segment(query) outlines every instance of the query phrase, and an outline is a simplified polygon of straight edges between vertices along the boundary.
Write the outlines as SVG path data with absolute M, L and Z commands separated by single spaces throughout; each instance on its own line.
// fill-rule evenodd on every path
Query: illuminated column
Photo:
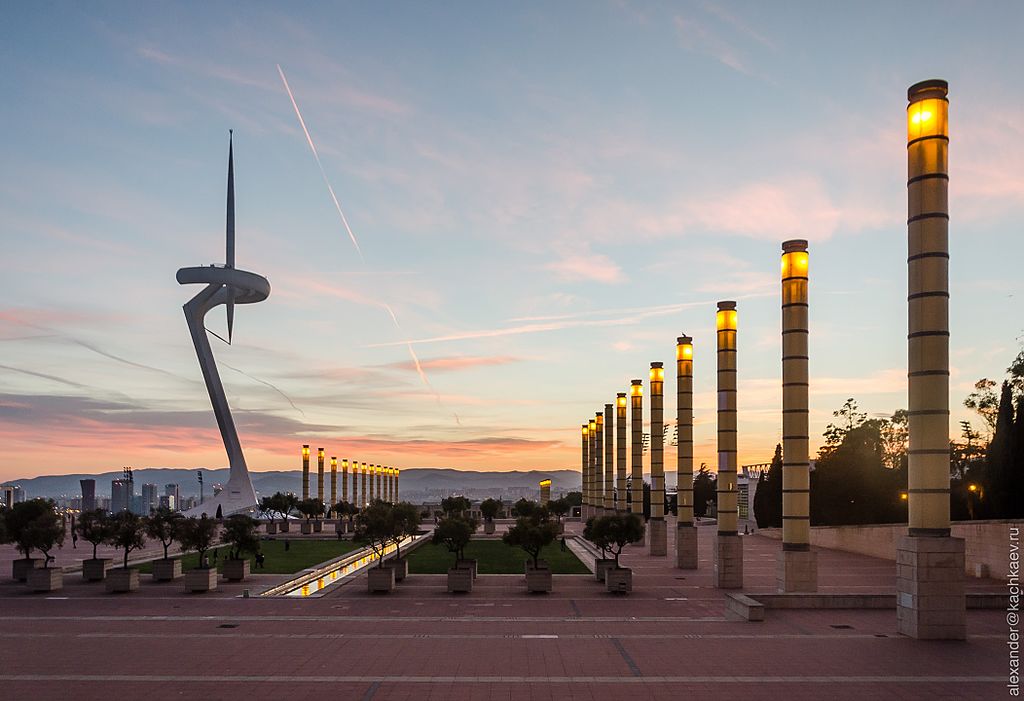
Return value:
M 698 568 L 697 539 L 697 530 L 694 526 L 693 473 L 693 354 L 692 337 L 680 335 L 677 339 L 676 355 L 677 363 L 677 429 L 678 435 L 677 466 L 677 531 L 676 535 L 677 567 L 684 569 L 694 569 Z
M 390 467 L 385 467 L 385 488 L 386 500 L 390 503 L 394 503 L 393 486 L 393 469 Z
M 928 80 L 911 86 L 908 91 L 908 233 L 909 313 L 908 490 L 909 532 L 897 543 L 897 617 L 899 633 L 921 639 L 966 639 L 964 539 L 950 537 L 949 373 L 948 198 L 948 84 L 942 80 Z
M 368 470 L 366 462 L 361 462 L 361 493 L 362 499 L 359 505 L 362 507 L 368 505 L 370 500 L 367 490 L 368 482 Z
M 589 504 L 588 511 L 588 518 L 597 515 L 597 506 L 595 486 L 595 470 L 596 440 L 595 436 L 596 422 L 592 418 L 588 423 L 588 468 L 587 479 Z
M 547 479 L 539 482 L 540 492 L 540 505 L 546 507 L 550 501 L 551 485 L 551 479 Z
M 322 504 L 324 501 L 324 480 L 325 458 L 324 448 L 318 448 L 318 462 L 317 485 L 317 498 Z
M 383 483 L 383 473 L 382 466 L 378 464 L 375 469 L 376 471 L 376 492 L 375 494 L 376 498 L 381 500 L 385 498 L 384 497 L 382 489 Z
M 348 459 L 342 459 L 342 493 L 341 498 L 343 502 L 349 502 L 349 484 L 348 463 Z
M 330 480 L 330 501 L 328 507 L 328 511 L 333 510 L 334 506 L 337 502 L 337 457 L 333 456 L 332 455 L 330 469 L 331 469 Z
M 604 452 L 603 448 L 604 428 L 604 418 L 602 412 L 596 412 L 595 417 L 595 433 L 594 478 L 595 513 L 599 516 L 605 515 L 604 500 L 604 481 L 603 474 Z
M 612 404 L 606 404 L 604 411 L 604 491 L 603 507 L 606 515 L 612 514 L 614 510 L 614 434 L 614 408 Z
M 648 524 L 650 549 L 649 554 L 653 556 L 667 556 L 667 528 L 665 520 L 664 430 L 663 402 L 664 398 L 664 371 L 662 362 L 652 362 L 649 372 L 651 416 L 650 430 L 651 474 L 651 518 Z
M 628 510 L 626 503 L 626 493 L 627 467 L 626 463 L 627 397 L 626 393 L 618 393 L 616 398 L 616 485 L 614 507 L 616 512 L 622 513 Z
M 396 502 L 400 501 L 399 500 L 399 481 L 401 469 L 396 468 L 394 474 L 394 494 Z
M 302 447 L 302 499 L 305 500 L 309 498 L 309 476 L 310 478 L 309 461 L 310 450 L 308 444 L 304 444 Z
M 631 449 L 630 511 L 643 518 L 643 447 L 642 442 L 643 430 L 643 403 L 642 380 L 637 379 L 631 381 L 630 395 L 631 399 Z M 644 538 L 635 544 L 639 546 L 644 545 L 646 538 L 646 528 Z
M 717 532 L 714 553 L 714 585 L 718 588 L 741 588 L 743 581 L 742 541 L 738 533 L 737 466 L 737 322 L 736 302 L 723 301 L 719 303 L 716 317 L 717 335 L 717 377 L 718 399 L 717 421 L 718 425 Z
M 808 357 L 809 328 L 808 323 L 809 300 L 808 291 L 809 260 L 806 240 L 791 240 L 783 243 L 781 275 L 782 315 L 782 377 L 783 513 L 782 517 L 783 541 L 777 567 L 777 586 L 780 592 L 812 592 L 817 590 L 816 553 L 810 550 L 809 491 L 810 485 L 808 404 L 809 388 Z
M 585 522 L 589 516 L 589 486 L 588 482 L 589 468 L 589 431 L 588 424 L 584 423 L 581 428 L 582 433 L 581 448 L 581 491 L 582 495 L 581 512 L 581 520 Z

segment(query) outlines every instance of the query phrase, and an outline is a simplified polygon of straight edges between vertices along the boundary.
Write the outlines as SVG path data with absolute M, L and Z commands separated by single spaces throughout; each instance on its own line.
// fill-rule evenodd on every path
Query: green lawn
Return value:
M 529 558 L 524 551 L 507 545 L 499 540 L 472 540 L 464 551 L 467 558 L 478 560 L 478 574 L 524 574 L 524 561 Z M 454 564 L 454 557 L 444 546 L 428 543 L 418 548 L 408 557 L 410 574 L 445 574 Z M 587 568 L 570 550 L 562 551 L 558 542 L 548 545 L 539 556 L 548 561 L 554 574 L 590 574 Z
M 261 548 L 266 558 L 264 568 L 258 570 L 252 569 L 253 573 L 279 574 L 291 574 L 360 548 L 350 541 L 324 540 L 292 540 L 288 552 L 284 548 L 285 540 L 261 540 Z M 193 552 L 182 557 L 183 569 L 187 571 L 198 565 L 198 555 Z M 226 546 L 218 546 L 218 570 L 227 554 Z M 139 566 L 140 573 L 151 573 L 151 565 L 146 563 Z M 213 549 L 206 554 L 213 563 Z

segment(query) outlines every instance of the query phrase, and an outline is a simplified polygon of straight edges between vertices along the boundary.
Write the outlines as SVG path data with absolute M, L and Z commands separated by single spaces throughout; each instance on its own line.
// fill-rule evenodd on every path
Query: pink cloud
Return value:
M 435 372 L 447 372 L 463 370 L 481 367 L 487 367 L 519 362 L 520 359 L 509 356 L 455 356 L 451 357 L 441 357 L 426 359 L 419 359 L 420 367 L 424 370 Z M 416 371 L 416 366 L 412 361 L 393 363 L 385 366 L 405 370 Z
M 593 281 L 608 284 L 618 283 L 625 280 L 625 276 L 619 266 L 606 255 L 594 253 L 582 248 L 580 250 L 566 249 L 560 260 L 547 264 L 545 268 L 555 273 L 560 279 L 571 282 L 576 281 Z

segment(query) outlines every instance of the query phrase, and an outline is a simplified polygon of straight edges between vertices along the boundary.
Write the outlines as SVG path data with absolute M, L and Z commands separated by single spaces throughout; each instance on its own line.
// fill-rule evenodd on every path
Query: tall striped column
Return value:
M 642 380 L 634 379 L 631 383 L 630 391 L 631 407 L 631 460 L 630 493 L 630 511 L 643 518 L 644 514 L 643 503 L 643 399 Z M 646 527 L 644 537 L 636 545 L 640 546 L 644 545 L 646 538 Z
M 324 480 L 325 458 L 324 448 L 318 448 L 317 494 L 317 498 L 322 504 L 324 501 Z
M 368 470 L 366 462 L 361 462 L 361 488 L 362 500 L 360 504 L 361 508 L 369 504 L 370 500 L 367 489 L 368 483 Z
M 310 449 L 308 444 L 304 444 L 302 447 L 302 499 L 305 500 L 309 498 L 309 489 L 310 469 L 309 465 Z
M 588 421 L 588 489 L 589 501 L 588 518 L 593 517 L 597 515 L 597 500 L 595 486 L 595 462 L 596 448 L 595 435 L 596 423 L 593 418 Z
M 693 351 L 692 338 L 684 335 L 677 338 L 676 354 L 677 372 L 677 423 L 678 439 L 677 462 L 677 530 L 676 535 L 677 567 L 683 569 L 694 569 L 698 567 L 697 540 L 697 530 L 694 526 L 693 473 Z
M 397 467 L 395 470 L 395 479 L 394 484 L 395 494 L 394 494 L 396 502 L 398 502 L 400 493 L 399 484 L 400 474 L 401 470 Z
M 337 457 L 332 456 L 330 466 L 330 500 L 328 506 L 328 512 L 332 511 L 337 503 L 337 485 L 338 469 Z
M 582 521 L 585 522 L 589 516 L 589 445 L 589 431 L 588 424 L 584 423 L 581 428 L 582 432 L 581 449 L 581 489 L 582 499 L 580 512 Z
M 899 633 L 921 639 L 966 639 L 964 539 L 950 537 L 949 474 L 949 348 L 948 145 L 948 84 L 942 80 L 928 80 L 911 86 L 908 91 L 908 304 L 909 310 L 908 351 L 909 408 L 908 491 L 909 531 L 897 544 L 898 581 L 897 613 Z
M 614 408 L 612 404 L 606 404 L 604 411 L 604 494 L 603 505 L 606 516 L 615 512 L 614 496 Z
M 341 483 L 342 489 L 341 500 L 344 502 L 349 503 L 349 484 L 348 461 L 347 459 L 342 459 L 342 474 Z
M 714 585 L 718 588 L 741 588 L 743 581 L 742 541 L 738 533 L 737 464 L 737 320 L 736 303 L 732 301 L 720 301 L 716 315 L 717 337 L 717 377 L 718 399 L 717 422 L 718 460 L 717 495 L 717 531 L 714 552 Z
M 595 433 L 594 452 L 592 455 L 593 471 L 594 514 L 599 517 L 604 515 L 603 496 L 603 458 L 604 454 L 603 445 L 604 426 L 603 425 L 603 412 L 595 412 Z
M 792 240 L 782 243 L 781 287 L 782 305 L 782 358 L 783 540 L 777 568 L 777 586 L 780 592 L 812 592 L 817 590 L 816 553 L 810 550 L 809 496 L 810 492 L 809 439 L 809 374 L 808 370 L 809 326 L 809 296 L 808 289 L 809 259 L 806 240 Z
M 627 437 L 626 433 L 627 427 L 627 396 L 625 392 L 616 395 L 616 484 L 614 508 L 617 513 L 624 513 L 629 509 L 626 503 L 627 461 L 626 457 Z
M 664 428 L 663 404 L 664 400 L 664 371 L 662 362 L 652 362 L 649 371 L 651 416 L 650 430 L 651 436 L 650 448 L 651 452 L 651 517 L 648 528 L 650 538 L 649 554 L 653 556 L 667 556 L 667 528 L 665 520 Z
M 375 466 L 376 474 L 376 498 L 380 500 L 384 499 L 383 490 L 382 491 L 383 483 L 383 471 L 382 466 L 378 464 Z

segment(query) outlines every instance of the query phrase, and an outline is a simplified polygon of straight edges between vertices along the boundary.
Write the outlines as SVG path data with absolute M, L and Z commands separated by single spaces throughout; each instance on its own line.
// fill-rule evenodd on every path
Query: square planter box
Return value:
M 283 521 L 279 526 L 279 532 L 284 533 L 288 533 L 290 530 L 290 525 L 288 521 Z
M 632 570 L 629 568 L 616 568 L 613 566 L 606 570 L 606 587 L 608 592 L 624 594 L 628 593 L 632 591 Z
M 550 568 L 536 568 L 528 567 L 526 571 L 526 583 L 528 592 L 533 593 L 546 593 L 552 591 L 552 573 Z
M 456 561 L 456 568 L 467 569 L 471 571 L 474 580 L 478 577 L 478 563 L 476 559 L 465 559 Z
M 140 579 L 138 570 L 133 568 L 114 568 L 109 571 L 105 582 L 105 586 L 107 593 L 123 593 L 135 591 L 139 588 Z
M 30 589 L 35 592 L 50 592 L 62 589 L 63 585 L 63 573 L 61 569 L 56 567 L 42 568 L 33 569 L 28 572 L 27 582 Z
M 42 567 L 42 560 L 37 558 L 22 558 L 13 560 L 12 571 L 12 578 L 17 581 L 22 582 L 27 581 L 29 571 L 35 569 Z
M 223 566 L 223 574 L 226 580 L 231 581 L 243 581 L 250 573 L 250 559 L 225 559 Z
M 484 522 L 484 534 L 490 535 L 495 533 L 495 524 L 492 522 Z
M 377 592 L 391 593 L 395 587 L 395 577 L 394 570 L 389 567 L 375 567 L 369 568 L 367 578 L 368 592 L 372 593 Z
M 393 559 L 385 562 L 384 566 L 393 569 L 396 582 L 402 582 L 408 575 L 408 561 L 405 557 L 401 559 Z
M 448 593 L 471 593 L 473 588 L 473 581 L 472 572 L 469 568 L 459 567 L 448 569 L 447 578 L 447 589 Z
M 160 559 L 152 562 L 152 575 L 153 581 L 161 582 L 164 581 L 172 581 L 183 576 L 182 569 L 182 564 L 180 558 L 172 558 L 168 559 Z
M 112 565 L 112 560 L 109 558 L 98 558 L 83 560 L 82 569 L 83 580 L 87 582 L 102 581 L 105 579 L 108 571 Z
M 268 522 L 266 525 L 266 533 L 269 535 L 275 535 L 278 531 L 278 524 L 275 522 Z
M 185 575 L 185 590 L 188 592 L 205 592 L 217 589 L 217 570 L 214 568 L 203 569 L 197 568 L 188 571 Z
M 335 532 L 338 534 L 345 534 L 347 531 L 347 526 L 346 522 L 340 520 L 335 523 Z
M 313 527 L 313 532 L 318 533 L 322 532 L 323 528 L 323 523 L 320 521 L 316 521 L 312 523 Z
M 606 571 L 615 566 L 615 560 L 612 558 L 595 558 L 595 567 L 594 572 L 595 576 L 595 580 L 602 583 L 606 581 L 605 576 Z
M 300 532 L 303 534 L 311 534 L 313 531 L 313 524 L 311 523 L 304 522 L 300 524 Z

